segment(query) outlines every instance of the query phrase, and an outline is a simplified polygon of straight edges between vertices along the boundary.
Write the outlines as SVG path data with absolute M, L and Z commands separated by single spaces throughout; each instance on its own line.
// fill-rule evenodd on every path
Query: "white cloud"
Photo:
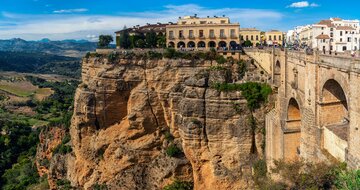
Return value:
M 170 21 L 175 23 L 179 16 L 193 15 L 197 14 L 202 17 L 211 16 L 215 15 L 220 16 L 225 15 L 231 18 L 233 22 L 239 22 L 242 27 L 257 27 L 264 30 L 273 29 L 268 27 L 276 28 L 281 26 L 281 21 L 283 17 L 282 13 L 270 10 L 260 9 L 223 8 L 219 9 L 210 9 L 193 4 L 185 5 L 169 5 L 164 7 L 165 9 L 161 11 L 131 12 L 126 14 L 120 13 L 114 16 L 104 15 L 89 15 L 59 14 L 37 15 L 20 15 L 8 13 L 4 13 L 7 17 L 7 21 L 14 24 L 0 30 L 0 38 L 10 38 L 19 37 L 31 40 L 44 38 L 48 38 L 56 40 L 65 38 L 84 39 L 88 38 L 93 39 L 100 34 L 112 34 L 116 31 L 123 28 L 125 25 L 129 27 L 136 25 L 161 22 L 166 23 Z M 61 11 L 58 13 L 70 13 L 65 11 Z
M 318 7 L 319 5 L 315 3 L 310 3 L 307 1 L 302 1 L 298 2 L 295 2 L 288 6 L 288 7 L 295 8 L 299 8 L 314 7 Z
M 89 10 L 84 8 L 80 8 L 78 9 L 68 9 L 56 10 L 52 12 L 55 13 L 60 14 L 65 13 L 77 13 L 86 12 Z

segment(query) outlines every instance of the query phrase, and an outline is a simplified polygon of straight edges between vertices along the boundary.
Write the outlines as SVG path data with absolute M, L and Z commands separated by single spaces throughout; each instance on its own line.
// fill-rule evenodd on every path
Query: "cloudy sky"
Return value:
M 325 19 L 331 17 L 341 17 L 347 19 L 360 19 L 360 11 L 358 11 L 360 4 L 360 0 L 347 0 L 343 1 L 335 0 L 314 0 L 310 1 L 278 0 L 194 0 L 139 0 L 135 1 L 121 0 L 0 0 L 0 39 L 21 38 L 28 40 L 38 40 L 44 38 L 49 38 L 53 40 L 70 39 L 83 39 L 92 40 L 96 39 L 99 34 L 113 34 L 114 31 L 121 29 L 125 26 L 130 27 L 134 25 L 140 24 L 175 21 L 180 16 L 199 14 L 199 16 L 218 16 L 225 15 L 231 18 L 232 22 L 240 22 L 241 27 L 255 27 L 265 30 L 275 29 L 286 30 L 293 28 L 294 26 L 314 23 L 321 19 Z

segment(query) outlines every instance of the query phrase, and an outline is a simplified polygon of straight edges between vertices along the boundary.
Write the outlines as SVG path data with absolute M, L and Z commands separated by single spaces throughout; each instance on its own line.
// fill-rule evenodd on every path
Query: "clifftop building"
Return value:
M 243 43 L 246 41 L 250 41 L 253 45 L 254 46 L 256 46 L 256 44 L 261 44 L 261 31 L 255 28 L 241 28 L 239 33 L 240 35 L 240 39 L 242 44 Z
M 318 23 L 302 27 L 298 27 L 297 33 L 292 34 L 294 35 L 293 40 L 298 39 L 299 45 L 305 45 L 311 48 L 317 49 L 321 51 L 342 52 L 350 50 L 350 51 L 354 51 L 359 50 L 360 44 L 360 33 L 359 20 L 344 20 L 340 18 L 331 18 L 326 20 L 322 20 Z
M 196 16 L 190 16 L 180 17 L 176 25 L 166 25 L 167 47 L 173 47 L 176 49 L 181 49 L 188 48 L 192 49 L 203 50 L 213 48 L 225 50 L 231 49 L 235 50 L 239 48 L 239 35 L 240 23 L 231 23 L 229 18 L 224 16 L 222 17 L 214 17 L 200 18 Z

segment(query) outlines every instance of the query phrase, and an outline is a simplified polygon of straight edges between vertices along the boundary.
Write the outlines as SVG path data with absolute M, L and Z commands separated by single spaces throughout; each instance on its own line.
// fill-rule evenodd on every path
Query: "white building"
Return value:
M 297 37 L 300 45 L 308 45 L 306 46 L 323 51 L 341 52 L 348 51 L 354 51 L 359 50 L 360 44 L 360 29 L 359 20 L 345 20 L 338 18 L 331 18 L 327 20 L 322 20 L 318 23 L 306 26 L 296 27 L 293 33 L 295 37 L 292 38 L 295 42 Z

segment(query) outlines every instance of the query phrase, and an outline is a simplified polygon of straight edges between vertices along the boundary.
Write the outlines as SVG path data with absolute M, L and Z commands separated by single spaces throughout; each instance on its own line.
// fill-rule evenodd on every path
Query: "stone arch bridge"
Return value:
M 327 161 L 333 159 L 346 162 L 350 168 L 360 168 L 360 59 L 349 57 L 345 57 L 326 55 L 319 55 L 316 51 L 313 55 L 308 55 L 304 52 L 275 49 L 246 49 L 246 54 L 252 58 L 266 71 L 272 76 L 271 81 L 277 90 L 277 101 L 273 110 L 267 115 L 266 122 L 266 158 L 270 166 L 273 159 L 279 159 L 292 160 L 298 158 L 302 158 L 311 161 Z

